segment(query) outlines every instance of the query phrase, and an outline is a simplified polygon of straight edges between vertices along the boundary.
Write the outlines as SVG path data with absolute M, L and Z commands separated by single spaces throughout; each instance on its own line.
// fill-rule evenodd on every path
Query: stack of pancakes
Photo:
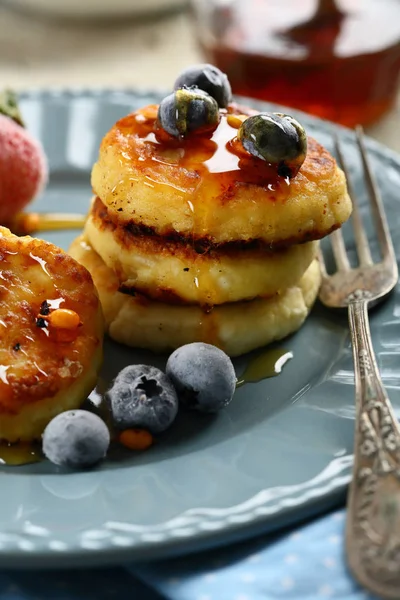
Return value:
M 92 175 L 94 196 L 84 232 L 72 245 L 70 253 L 91 272 L 101 300 L 109 335 L 118 342 L 157 351 L 169 351 L 186 343 L 201 341 L 217 345 L 231 356 L 236 356 L 284 337 L 298 329 L 304 321 L 318 293 L 320 274 L 317 258 L 318 240 L 340 226 L 351 214 L 351 206 L 344 175 L 331 155 L 313 139 L 309 138 L 307 157 L 296 177 L 290 180 L 279 177 L 271 166 L 245 152 L 236 138 L 237 129 L 248 111 L 234 105 L 221 112 L 221 122 L 211 136 L 194 135 L 182 141 L 170 137 L 157 126 L 157 106 L 151 105 L 121 119 L 104 137 Z

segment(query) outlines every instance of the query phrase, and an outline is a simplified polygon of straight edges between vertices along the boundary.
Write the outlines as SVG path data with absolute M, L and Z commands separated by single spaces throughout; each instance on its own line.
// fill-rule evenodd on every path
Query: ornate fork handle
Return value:
M 349 564 L 356 578 L 364 585 L 382 597 L 400 599 L 400 429 L 381 379 L 372 345 L 368 319 L 368 295 L 364 292 L 358 292 L 351 297 L 349 305 L 349 318 L 352 341 L 355 372 L 356 400 L 356 423 L 353 480 L 349 493 L 346 544 Z

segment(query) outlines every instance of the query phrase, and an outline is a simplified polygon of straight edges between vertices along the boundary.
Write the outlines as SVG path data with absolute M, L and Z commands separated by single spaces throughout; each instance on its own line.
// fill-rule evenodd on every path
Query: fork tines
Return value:
M 382 262 L 388 260 L 392 262 L 396 260 L 387 220 L 385 213 L 381 196 L 371 168 L 365 145 L 362 126 L 357 126 L 355 131 L 358 148 L 360 152 L 364 175 L 369 195 L 375 225 L 382 255 Z M 353 205 L 352 222 L 359 263 L 359 267 L 366 267 L 374 264 L 372 258 L 367 237 L 361 216 L 356 195 L 353 188 L 342 150 L 338 135 L 335 134 L 335 148 L 339 164 L 346 176 L 348 191 Z M 338 271 L 349 271 L 351 268 L 341 230 L 337 229 L 329 236 L 331 240 L 333 253 Z M 320 252 L 321 269 L 323 276 L 327 275 L 322 252 Z

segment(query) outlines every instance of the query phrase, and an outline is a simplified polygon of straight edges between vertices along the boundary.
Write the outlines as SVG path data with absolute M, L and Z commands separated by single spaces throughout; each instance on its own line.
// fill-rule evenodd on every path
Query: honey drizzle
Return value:
M 149 106 L 123 118 L 115 126 L 115 141 L 120 147 L 119 157 L 128 181 L 137 181 L 137 172 L 131 168 L 139 170 L 148 180 L 152 187 L 161 186 L 168 186 L 187 194 L 193 205 L 201 211 L 203 205 L 202 188 L 208 190 L 216 183 L 225 188 L 240 182 L 266 186 L 273 184 L 277 187 L 279 195 L 286 196 L 288 191 L 284 178 L 278 176 L 276 167 L 248 153 L 236 137 L 238 127 L 240 123 L 240 117 L 234 118 L 226 111 L 222 109 L 220 123 L 212 133 L 193 134 L 184 139 L 178 139 L 171 136 L 158 126 L 156 116 L 156 106 Z M 174 181 L 174 168 L 182 170 L 182 180 L 187 174 L 189 183 L 183 186 Z M 111 193 L 110 204 L 112 204 L 112 193 L 116 191 L 119 184 L 125 184 L 125 180 L 118 182 Z M 202 231 L 207 234 L 206 222 L 202 222 Z M 232 105 L 229 111 L 235 112 L 240 110 Z M 165 172 L 171 174 L 167 182 L 164 176 Z M 129 143 L 130 138 L 134 140 L 133 145 Z M 143 120 L 144 112 L 147 116 Z M 197 174 L 198 178 L 192 178 Z
M 399 68 L 400 4 L 395 0 L 351 0 L 336 2 L 341 10 L 322 17 L 314 12 L 318 0 L 286 0 L 279 2 L 264 0 L 238 0 L 234 2 L 214 3 L 214 16 L 207 27 L 198 27 L 198 32 L 207 31 L 207 35 L 200 35 L 200 42 L 206 61 L 214 64 L 227 74 L 235 94 L 260 99 L 301 110 L 351 127 L 374 122 L 392 105 L 397 92 L 397 76 Z

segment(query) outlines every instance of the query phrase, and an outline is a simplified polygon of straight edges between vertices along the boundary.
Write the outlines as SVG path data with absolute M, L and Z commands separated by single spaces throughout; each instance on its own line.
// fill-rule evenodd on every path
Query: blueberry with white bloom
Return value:
M 180 401 L 189 408 L 205 412 L 215 412 L 227 406 L 231 401 L 235 391 L 237 379 L 231 359 L 221 350 L 213 345 L 197 342 L 182 346 L 172 353 L 167 363 L 166 372 L 176 388 Z
M 155 367 L 141 364 L 126 367 L 118 374 L 111 388 L 107 393 L 115 426 L 120 429 L 137 428 L 145 429 L 153 433 L 159 433 L 167 429 L 175 419 L 178 409 L 178 399 L 175 389 L 167 375 Z
M 110 443 L 110 436 L 109 431 L 103 420 L 93 413 L 83 410 L 69 410 L 58 415 L 50 421 L 43 434 L 43 451 L 46 457 L 54 464 L 72 468 L 85 468 L 93 466 L 105 457 Z

